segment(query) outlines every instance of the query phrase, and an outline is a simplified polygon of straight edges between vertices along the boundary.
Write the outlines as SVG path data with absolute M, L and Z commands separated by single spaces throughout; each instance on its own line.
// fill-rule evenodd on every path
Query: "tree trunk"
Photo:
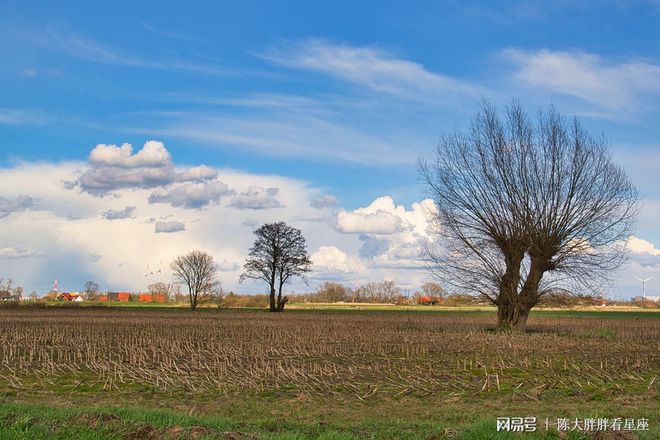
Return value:
M 537 304 L 539 297 L 538 289 L 545 270 L 544 265 L 547 261 L 532 254 L 530 270 L 519 294 L 516 289 L 511 289 L 507 291 L 502 291 L 500 296 L 502 300 L 498 305 L 498 331 L 524 331 L 530 310 L 533 306 Z
M 275 288 L 274 283 L 273 283 L 270 288 L 269 303 L 269 308 L 270 312 L 276 312 L 277 310 L 275 299 Z
M 501 332 L 510 331 L 524 331 L 529 313 L 530 309 L 527 305 L 524 304 L 507 302 L 498 304 L 498 319 L 497 330 Z
M 189 297 L 191 309 L 192 310 L 194 311 L 196 308 L 196 295 L 194 295 L 191 291 L 189 294 Z
M 521 303 L 518 294 L 518 287 L 520 279 L 520 272 L 522 261 L 524 257 L 524 249 L 520 248 L 509 248 L 503 247 L 502 251 L 506 256 L 506 270 L 501 280 L 499 292 L 496 303 L 498 310 L 498 318 L 497 331 L 510 331 L 518 328 L 519 324 L 520 309 Z M 526 322 L 526 314 L 524 319 Z M 524 321 L 522 325 L 524 328 Z
M 270 289 L 269 302 L 269 308 L 270 312 L 276 312 L 277 310 L 275 300 L 275 294 L 276 272 L 276 268 L 274 265 L 271 269 L 272 271 L 270 275 L 270 280 L 269 285 Z
M 282 312 L 284 311 L 284 307 L 289 298 L 285 297 L 283 300 L 282 295 L 282 289 L 283 285 L 281 281 L 280 280 L 279 290 L 278 288 L 277 306 L 277 310 L 278 312 Z

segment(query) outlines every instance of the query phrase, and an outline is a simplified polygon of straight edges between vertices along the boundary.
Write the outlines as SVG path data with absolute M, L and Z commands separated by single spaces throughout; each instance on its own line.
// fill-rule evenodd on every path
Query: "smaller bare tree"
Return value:
M 421 288 L 422 292 L 426 295 L 430 297 L 436 297 L 443 298 L 446 294 L 445 290 L 437 283 L 433 282 L 428 282 L 423 284 Z
M 4 280 L 6 279 L 0 277 L 0 290 L 7 291 L 11 291 L 13 283 L 13 280 L 11 279 L 12 278 Z
M 393 303 L 397 301 L 401 295 L 401 291 L 400 290 L 393 281 L 383 281 L 381 282 L 372 282 L 359 287 L 353 292 L 354 298 L 357 302 L 380 303 Z
M 212 304 L 216 305 L 217 307 L 221 308 L 225 306 L 225 299 L 227 295 L 225 291 L 218 285 L 210 294 L 207 301 Z
M 158 296 L 162 296 L 165 302 L 169 302 L 172 296 L 175 289 L 172 284 L 167 284 L 163 282 L 154 282 L 156 283 L 148 284 L 147 289 L 148 293 L 152 295 L 154 302 Z
M 95 282 L 90 280 L 85 283 L 84 287 L 85 299 L 89 300 L 93 300 L 97 298 L 96 297 L 100 289 L 100 286 Z
M 196 309 L 197 305 L 213 295 L 219 288 L 220 283 L 217 277 L 218 268 L 211 255 L 202 251 L 196 250 L 184 255 L 177 256 L 171 264 L 175 280 L 179 283 L 186 285 L 188 289 L 190 306 L 192 310 Z
M 331 303 L 347 301 L 349 294 L 348 289 L 343 285 L 339 283 L 335 282 L 326 281 L 318 288 L 316 293 L 314 296 L 316 301 L 324 303 Z

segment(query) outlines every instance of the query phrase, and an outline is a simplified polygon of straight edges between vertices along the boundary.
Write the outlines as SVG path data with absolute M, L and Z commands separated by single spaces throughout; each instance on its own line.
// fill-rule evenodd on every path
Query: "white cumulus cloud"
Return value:
M 276 198 L 280 188 L 275 187 L 265 188 L 257 186 L 251 186 L 244 192 L 242 192 L 232 198 L 229 206 L 241 209 L 251 209 L 256 210 L 276 208 L 282 207 L 281 203 Z
M 185 224 L 178 221 L 172 220 L 170 221 L 160 221 L 156 222 L 155 227 L 155 233 L 171 233 L 183 231 L 185 230 Z
M 27 247 L 18 247 L 11 246 L 7 247 L 0 247 L 0 259 L 15 259 L 26 258 L 35 256 L 40 255 L 31 249 Z
M 320 246 L 310 257 L 314 265 L 314 270 L 320 270 L 325 272 L 342 273 L 356 273 L 364 269 L 362 264 L 359 259 L 350 256 L 335 246 Z
M 108 210 L 102 213 L 102 217 L 108 220 L 116 220 L 133 218 L 135 211 L 135 206 L 128 206 L 121 210 Z
M 39 163 L 22 162 L 0 171 L 0 196 L 13 200 L 20 194 L 39 201 L 39 210 L 23 210 L 0 218 L 0 246 L 3 256 L 0 276 L 13 278 L 17 284 L 42 294 L 50 289 L 54 277 L 59 278 L 62 289 L 79 290 L 89 278 L 99 283 L 103 289 L 139 291 L 154 281 L 172 282 L 167 268 L 174 257 L 198 248 L 213 255 L 221 270 L 220 278 L 225 288 L 240 292 L 263 292 L 263 284 L 256 282 L 237 283 L 247 254 L 255 239 L 253 230 L 265 223 L 281 220 L 302 230 L 315 263 L 309 278 L 313 283 L 310 287 L 297 280 L 289 287 L 298 291 L 314 289 L 318 283 L 328 280 L 341 281 L 352 287 L 355 283 L 393 279 L 401 285 L 416 285 L 425 278 L 417 269 L 401 269 L 405 265 L 387 266 L 375 258 L 385 252 L 394 252 L 407 235 L 403 233 L 379 237 L 387 239 L 383 249 L 374 256 L 360 257 L 359 252 L 362 242 L 360 235 L 339 232 L 335 226 L 336 213 L 321 211 L 311 205 L 323 192 L 304 181 L 280 176 L 254 174 L 228 169 L 219 170 L 224 185 L 237 191 L 235 203 L 250 209 L 228 209 L 233 196 L 208 204 L 201 210 L 186 208 L 184 200 L 178 207 L 173 205 L 176 188 L 190 184 L 200 189 L 216 182 L 168 182 L 154 188 L 122 187 L 114 189 L 111 197 L 98 197 L 85 191 L 72 191 L 57 183 L 73 180 L 91 166 L 75 162 Z M 411 234 L 415 231 L 414 210 L 407 206 L 402 215 L 412 226 Z M 168 203 L 148 203 L 152 193 L 170 196 Z M 268 206 L 287 206 L 276 211 L 277 219 L 271 209 L 257 209 Z M 113 218 L 129 216 L 122 220 L 108 221 L 103 215 Z M 180 172 L 184 168 L 172 163 L 172 168 Z M 138 170 L 142 167 L 129 168 L 109 167 L 115 169 Z M 173 232 L 183 227 L 185 232 Z M 13 238 L 21 240 L 20 247 Z M 216 190 L 225 190 L 219 184 Z
M 323 195 L 313 199 L 310 203 L 310 207 L 311 206 L 318 209 L 330 208 L 338 206 L 338 201 L 336 196 L 328 195 Z
M 162 142 L 150 140 L 146 142 L 141 150 L 133 154 L 133 148 L 129 143 L 121 146 L 100 144 L 93 149 L 89 156 L 89 160 L 91 167 L 82 173 L 77 182 L 82 190 L 91 194 L 102 195 L 123 188 L 152 188 L 179 182 L 199 182 L 209 180 L 217 177 L 217 171 L 207 166 L 201 166 L 177 170 L 174 166 L 170 155 Z
M 630 236 L 627 242 L 627 247 L 631 252 L 639 254 L 648 254 L 654 256 L 660 256 L 660 249 L 657 249 L 654 244 L 646 240 L 644 240 L 634 236 Z
M 0 196 L 0 218 L 6 217 L 13 213 L 32 209 L 36 209 L 39 201 L 38 199 L 29 196 L 21 195 L 23 196 L 11 197 L 7 198 Z
M 337 228 L 340 232 L 356 234 L 360 234 L 364 233 L 386 235 L 393 234 L 411 229 L 412 225 L 409 220 L 404 207 L 402 206 L 395 206 L 393 199 L 387 195 L 376 199 L 369 206 L 348 212 L 344 210 L 340 210 L 337 215 Z
M 190 209 L 203 207 L 212 203 L 217 203 L 221 197 L 234 194 L 235 192 L 229 188 L 226 184 L 220 181 L 215 181 L 207 183 L 187 183 L 165 192 L 154 191 L 149 198 L 149 203 L 168 203 L 174 207 L 178 207 L 182 206 Z
M 169 153 L 162 142 L 150 140 L 146 142 L 141 150 L 134 154 L 132 145 L 127 143 L 123 144 L 119 147 L 115 145 L 98 144 L 91 152 L 89 156 L 89 160 L 92 165 L 101 166 L 109 166 L 126 168 L 147 167 L 162 167 L 171 164 L 171 157 Z
M 341 210 L 337 215 L 337 223 L 336 227 L 340 232 L 358 234 L 362 245 L 359 250 L 359 255 L 373 268 L 408 269 L 424 269 L 424 258 L 422 252 L 422 247 L 425 240 L 432 239 L 431 224 L 431 218 L 437 210 L 432 200 L 428 199 L 412 204 L 411 209 L 407 209 L 401 205 L 395 205 L 394 201 L 389 195 L 378 198 L 366 207 L 349 212 Z

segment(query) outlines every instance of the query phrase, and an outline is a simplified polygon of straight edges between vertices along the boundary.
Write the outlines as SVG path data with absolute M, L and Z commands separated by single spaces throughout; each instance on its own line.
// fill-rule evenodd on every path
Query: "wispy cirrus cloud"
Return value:
M 206 75 L 236 75 L 236 71 L 222 66 L 203 64 L 176 57 L 171 57 L 159 59 L 136 55 L 120 48 L 105 44 L 89 37 L 50 26 L 43 34 L 30 35 L 30 39 L 37 44 L 62 53 L 91 62 L 104 64 L 153 69 L 186 71 Z
M 251 114 L 240 117 L 222 113 L 194 112 L 181 113 L 171 117 L 167 116 L 152 128 L 138 127 L 125 127 L 124 131 L 131 133 L 182 138 L 211 145 L 237 148 L 270 156 L 302 157 L 316 161 L 330 159 L 337 161 L 362 164 L 371 166 L 415 163 L 418 152 L 429 144 L 417 135 L 412 135 L 402 132 L 386 133 L 382 132 L 372 133 L 366 128 L 357 127 L 340 120 L 335 116 L 315 114 L 311 111 L 288 109 L 280 109 L 275 112 L 263 114 Z
M 468 95 L 477 103 L 484 89 L 471 83 L 431 72 L 422 65 L 377 48 L 333 44 L 320 40 L 306 40 L 300 43 L 272 48 L 261 55 L 265 60 L 294 69 L 316 71 L 360 86 L 332 93 L 290 94 L 279 92 L 250 93 L 242 96 L 217 96 L 183 92 L 171 94 L 165 100 L 203 106 L 195 109 L 151 115 L 161 120 L 156 124 L 147 118 L 145 123 L 136 127 L 134 118 L 124 131 L 154 136 L 176 137 L 217 147 L 243 150 L 271 156 L 298 157 L 317 161 L 328 159 L 371 166 L 414 164 L 419 154 L 435 142 L 437 130 L 415 130 L 421 119 L 437 115 L 438 107 Z M 417 116 L 410 126 L 401 126 L 397 112 L 409 112 Z M 245 108 L 237 112 L 235 107 Z
M 44 123 L 48 118 L 40 111 L 20 109 L 10 108 L 0 108 L 0 124 L 13 125 L 38 124 Z
M 289 68 L 317 71 L 367 88 L 371 90 L 390 94 L 403 98 L 423 101 L 436 100 L 440 97 L 467 95 L 479 96 L 485 90 L 476 85 L 445 75 L 429 71 L 423 65 L 397 56 L 390 52 L 376 47 L 354 46 L 346 44 L 334 44 L 325 40 L 311 39 L 297 43 L 273 48 L 260 55 L 265 59 Z
M 167 30 L 153 25 L 145 21 L 139 21 L 143 28 L 148 31 L 156 35 L 162 36 L 174 39 L 191 41 L 194 42 L 205 42 L 202 38 L 195 37 L 185 33 L 180 32 L 173 30 Z
M 319 100 L 312 97 L 297 95 L 292 95 L 281 93 L 252 93 L 244 95 L 234 96 L 217 96 L 192 92 L 175 92 L 165 94 L 159 98 L 167 102 L 175 102 L 178 104 L 190 104 L 229 107 L 243 107 L 251 109 L 264 109 L 287 108 L 304 109 L 308 111 L 318 111 Z M 326 103 L 340 100 L 339 97 L 324 96 L 323 99 Z
M 502 56 L 516 67 L 510 76 L 524 85 L 573 97 L 594 105 L 599 109 L 606 112 L 625 111 L 638 111 L 654 104 L 660 94 L 660 65 L 639 60 L 616 62 L 595 54 L 582 51 L 554 51 L 545 49 L 532 51 L 510 48 L 502 51 Z

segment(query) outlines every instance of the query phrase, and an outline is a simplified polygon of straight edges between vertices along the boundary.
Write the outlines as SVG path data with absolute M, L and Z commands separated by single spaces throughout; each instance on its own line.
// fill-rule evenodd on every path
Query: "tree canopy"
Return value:
M 306 250 L 306 241 L 300 230 L 290 226 L 283 222 L 277 222 L 263 225 L 253 232 L 257 237 L 249 252 L 240 281 L 247 279 L 263 280 L 269 285 L 269 303 L 270 311 L 275 312 L 283 311 L 288 298 L 283 296 L 283 286 L 294 277 L 300 277 L 306 281 L 305 276 L 311 269 L 311 261 Z

